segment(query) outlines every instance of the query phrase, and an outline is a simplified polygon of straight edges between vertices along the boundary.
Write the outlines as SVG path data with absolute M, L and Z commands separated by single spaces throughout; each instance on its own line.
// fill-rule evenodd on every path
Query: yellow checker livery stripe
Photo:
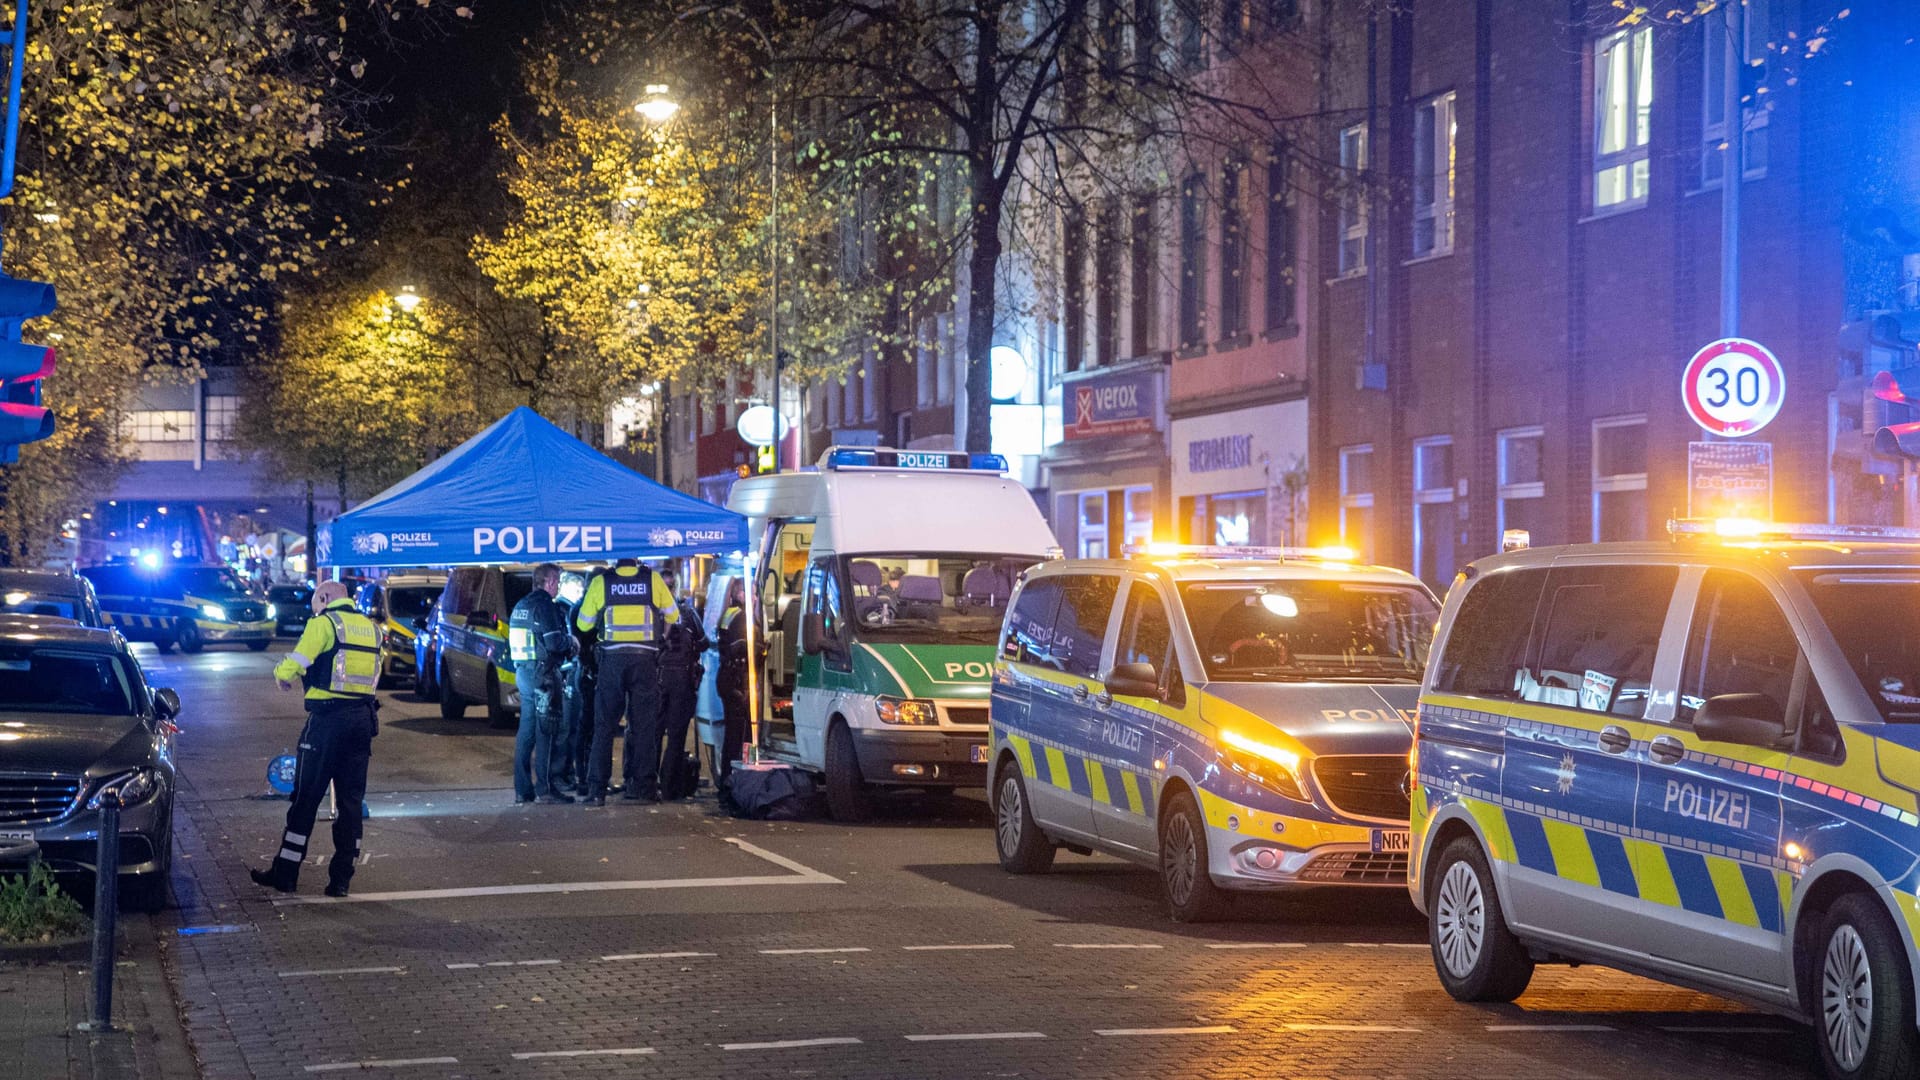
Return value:
M 1142 817 L 1154 816 L 1154 784 L 1149 776 L 1107 761 L 1097 760 L 1068 748 L 1009 731 L 1006 735 L 1007 744 L 1014 754 L 1024 778 L 1086 796 L 1101 804 Z

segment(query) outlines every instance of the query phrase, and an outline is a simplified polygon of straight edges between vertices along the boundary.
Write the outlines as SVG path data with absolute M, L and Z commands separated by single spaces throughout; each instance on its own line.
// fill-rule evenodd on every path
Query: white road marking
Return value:
M 1307 1032 L 1321 1031 L 1330 1032 L 1374 1033 L 1417 1033 L 1422 1029 L 1400 1026 L 1357 1024 L 1344 1024 L 1288 1023 L 1283 1025 L 1285 1029 L 1290 1031 Z
M 538 883 L 437 889 L 404 890 L 383 892 L 357 892 L 343 898 L 330 898 L 323 896 L 286 896 L 273 900 L 276 906 L 320 904 L 374 903 L 476 898 L 498 896 L 701 888 L 727 888 L 770 885 L 844 885 L 841 880 L 737 838 L 726 838 L 726 842 L 753 856 L 790 871 L 786 874 L 674 879 Z
M 697 958 L 716 957 L 716 953 L 704 952 L 680 951 L 672 952 L 617 954 L 605 955 L 600 958 L 604 962 L 641 960 Z
M 1005 1039 L 1036 1039 L 1047 1038 L 1043 1032 L 1018 1032 L 967 1033 L 945 1034 L 912 1034 L 904 1036 L 907 1041 L 920 1042 L 1000 1040 Z
M 378 966 L 371 967 L 285 971 L 277 973 L 280 978 L 386 973 L 401 973 L 406 969 L 396 966 Z
M 794 955 L 817 954 L 863 953 L 871 951 L 868 947 L 835 947 L 831 948 L 802 948 L 762 949 L 757 951 L 764 955 Z
M 411 1059 L 387 1059 L 350 1062 L 331 1063 L 305 1066 L 305 1072 L 316 1073 L 340 1071 L 354 1071 L 381 1068 L 392 1068 L 421 1065 L 458 1064 L 458 1059 L 454 1057 L 431 1057 Z
M 1600 1024 L 1517 1024 L 1515 1025 L 1489 1025 L 1484 1029 L 1491 1033 L 1544 1032 L 1608 1032 L 1616 1030 L 1613 1026 Z
M 1256 943 L 1208 943 L 1205 948 L 1219 950 L 1293 949 L 1306 948 L 1305 943 L 1289 942 L 1260 942 Z
M 724 1051 L 742 1051 L 799 1048 L 834 1045 L 845 1045 L 860 1044 L 863 1040 L 853 1037 L 828 1037 L 822 1038 L 757 1042 L 731 1043 L 721 1044 Z
M 1137 1036 L 1149 1036 L 1234 1033 L 1235 1028 L 1225 1025 L 1213 1026 L 1143 1028 L 1097 1029 L 1094 1034 L 1110 1037 Z
M 570 1058 L 594 1056 L 632 1056 L 653 1055 L 656 1051 L 650 1047 L 593 1049 L 528 1052 L 516 1052 L 511 1055 L 514 1060 L 530 1060 L 552 1058 Z
M 482 965 L 475 963 L 450 963 L 446 965 L 448 970 L 458 970 L 477 969 Z
M 471 970 L 481 968 L 499 968 L 517 966 L 542 966 L 557 965 L 563 962 L 558 959 L 539 959 L 537 960 L 509 961 L 495 961 L 480 963 L 450 963 L 446 965 L 448 970 Z
M 1055 943 L 1054 947 L 1081 950 L 1157 950 L 1166 947 L 1160 944 L 1102 943 Z
M 1677 1033 L 1698 1034 L 1768 1034 L 1779 1035 L 1792 1034 L 1789 1029 L 1761 1025 L 1741 1026 L 1677 1025 L 1661 1026 L 1660 1030 Z
M 1011 944 L 939 944 L 937 945 L 912 945 L 902 946 L 903 951 L 963 951 L 986 950 L 1009 950 L 1016 947 Z

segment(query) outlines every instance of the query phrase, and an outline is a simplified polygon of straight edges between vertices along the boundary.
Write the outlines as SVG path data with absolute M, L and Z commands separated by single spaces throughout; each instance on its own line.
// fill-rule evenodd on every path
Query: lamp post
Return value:
M 412 315 L 425 299 L 413 285 L 404 285 L 393 298 L 393 302 L 403 314 Z

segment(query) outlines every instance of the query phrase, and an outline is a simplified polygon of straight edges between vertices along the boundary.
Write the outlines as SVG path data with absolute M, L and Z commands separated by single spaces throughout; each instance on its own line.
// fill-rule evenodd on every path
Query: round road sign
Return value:
M 1748 339 L 1729 338 L 1716 341 L 1700 349 L 1686 365 L 1682 382 L 1683 401 L 1691 418 L 1708 433 L 1725 437 L 1739 437 L 1754 434 L 1777 416 L 1784 397 L 1784 372 L 1777 358 L 1763 346 Z

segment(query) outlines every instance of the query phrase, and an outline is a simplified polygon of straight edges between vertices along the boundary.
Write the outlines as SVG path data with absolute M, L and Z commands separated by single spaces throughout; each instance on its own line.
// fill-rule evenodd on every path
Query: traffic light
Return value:
M 50 347 L 20 341 L 24 321 L 51 313 L 57 305 L 54 288 L 46 283 L 16 279 L 0 274 L 0 464 L 18 461 L 18 446 L 50 437 L 56 428 L 53 413 L 42 405 L 42 382 L 55 368 L 55 351 Z
M 1920 421 L 1909 419 L 1877 428 L 1873 437 L 1873 446 L 1876 453 L 1886 456 L 1920 459 Z M 1872 395 L 1879 400 L 1900 409 L 1910 418 L 1920 402 L 1908 399 L 1891 372 L 1881 371 L 1875 374 L 1871 386 Z M 1890 421 L 1895 419 L 1895 410 L 1890 408 L 1887 415 Z

